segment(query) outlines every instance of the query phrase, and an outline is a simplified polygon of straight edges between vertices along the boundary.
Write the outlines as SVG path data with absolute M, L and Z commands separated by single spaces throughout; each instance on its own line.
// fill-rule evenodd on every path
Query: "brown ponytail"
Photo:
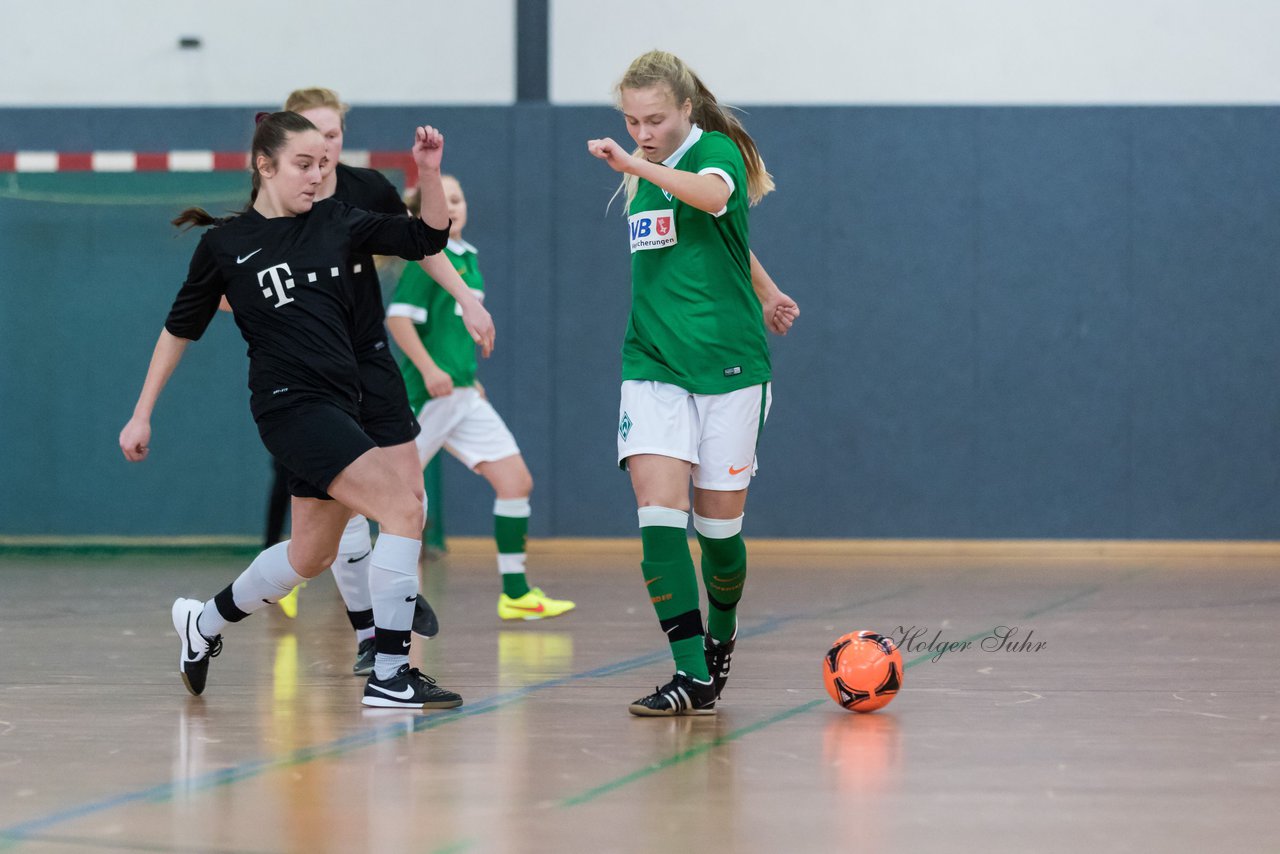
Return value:
M 250 154 L 251 182 L 251 193 L 249 203 L 240 213 L 247 211 L 254 204 L 261 187 L 261 176 L 257 165 L 260 155 L 275 167 L 280 152 L 294 133 L 317 129 L 310 121 L 295 112 L 282 111 L 268 114 L 258 114 Z M 183 211 L 170 222 L 176 227 L 204 227 L 219 224 L 225 220 L 213 216 L 201 208 L 193 207 Z

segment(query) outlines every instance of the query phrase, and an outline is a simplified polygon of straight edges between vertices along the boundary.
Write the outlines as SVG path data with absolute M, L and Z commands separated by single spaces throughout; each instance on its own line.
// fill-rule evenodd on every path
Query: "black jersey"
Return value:
M 393 255 L 415 260 L 440 251 L 447 241 L 447 230 L 436 230 L 414 217 L 373 213 L 330 199 L 316 203 L 308 213 L 292 217 L 266 218 L 252 209 L 205 231 L 193 255 L 187 279 L 178 293 L 164 328 L 175 336 L 196 341 L 204 333 L 225 293 L 248 348 L 250 403 L 254 416 L 287 406 L 299 396 L 319 396 L 332 401 L 354 414 L 358 405 L 360 384 L 350 328 L 357 253 Z
M 380 283 L 371 254 L 353 253 L 350 259 L 354 268 L 359 268 L 353 277 L 354 290 L 352 306 L 353 314 L 351 337 L 358 357 L 384 349 L 386 345 L 385 315 Z M 357 208 L 384 214 L 407 216 L 406 206 L 398 193 L 386 177 L 376 170 L 352 167 L 339 163 L 336 167 L 337 183 L 333 198 Z

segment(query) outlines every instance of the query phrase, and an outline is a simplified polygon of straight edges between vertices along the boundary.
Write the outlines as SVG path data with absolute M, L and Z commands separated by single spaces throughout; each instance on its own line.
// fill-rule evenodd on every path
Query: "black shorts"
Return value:
M 410 407 L 402 375 L 384 342 L 380 349 L 367 350 L 358 357 L 359 373 L 361 386 L 360 423 L 366 433 L 380 447 L 390 447 L 413 441 L 422 430 Z
M 356 459 L 376 446 L 352 415 L 336 404 L 321 398 L 302 398 L 288 407 L 265 413 L 257 419 L 259 434 L 268 451 L 289 473 L 288 491 L 294 496 L 330 500 L 327 489 L 333 479 Z

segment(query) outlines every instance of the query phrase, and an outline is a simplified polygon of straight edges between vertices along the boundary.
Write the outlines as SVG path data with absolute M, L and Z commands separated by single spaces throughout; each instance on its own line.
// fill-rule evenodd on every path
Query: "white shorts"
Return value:
M 471 470 L 482 463 L 500 460 L 520 453 L 513 436 L 494 408 L 474 387 L 459 387 L 448 395 L 427 401 L 417 415 L 422 430 L 415 440 L 421 464 L 425 466 L 442 447 Z
M 632 455 L 653 454 L 685 460 L 693 464 L 692 479 L 697 488 L 721 491 L 735 491 L 747 488 L 750 478 L 757 472 L 756 446 L 771 405 L 771 390 L 769 382 L 723 394 L 693 394 L 675 385 L 653 381 L 626 380 L 622 382 L 618 432 L 618 463 L 625 469 L 625 460 Z

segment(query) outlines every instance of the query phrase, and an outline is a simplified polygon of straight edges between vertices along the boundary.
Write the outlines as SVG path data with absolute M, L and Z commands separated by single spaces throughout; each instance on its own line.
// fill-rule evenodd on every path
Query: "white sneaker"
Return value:
M 192 695 L 201 695 L 205 686 L 210 658 L 217 656 L 222 650 L 222 640 L 220 634 L 210 638 L 203 635 L 198 631 L 198 618 L 204 609 L 204 603 L 198 600 L 178 598 L 174 603 L 172 609 L 173 624 L 182 641 L 180 661 L 180 672 L 185 686 Z

